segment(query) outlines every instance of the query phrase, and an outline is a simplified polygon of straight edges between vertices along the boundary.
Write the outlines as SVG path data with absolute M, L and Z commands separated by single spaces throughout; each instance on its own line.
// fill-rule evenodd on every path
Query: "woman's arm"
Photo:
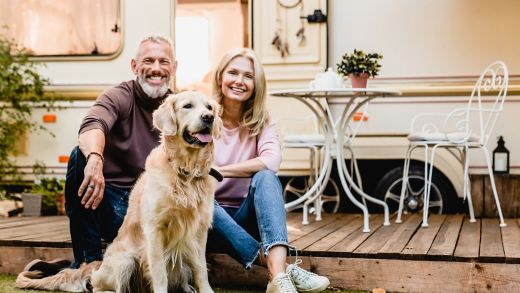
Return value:
M 259 171 L 267 169 L 265 165 L 259 158 L 254 158 L 249 160 L 238 163 L 220 167 L 213 167 L 217 170 L 226 178 L 231 178 L 250 177 Z

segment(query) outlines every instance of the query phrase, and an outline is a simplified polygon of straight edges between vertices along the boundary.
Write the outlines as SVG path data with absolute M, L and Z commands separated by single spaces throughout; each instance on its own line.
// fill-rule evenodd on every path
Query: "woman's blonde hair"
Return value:
M 250 98 L 244 102 L 244 106 L 242 112 L 240 122 L 240 127 L 246 127 L 249 131 L 250 136 L 255 136 L 261 133 L 262 131 L 267 125 L 269 121 L 269 115 L 266 108 L 267 93 L 266 92 L 266 83 L 264 71 L 262 66 L 254 52 L 250 49 L 246 48 L 236 48 L 227 52 L 222 58 L 215 71 L 213 82 L 213 95 L 215 99 L 219 104 L 223 105 L 222 80 L 223 72 L 232 60 L 237 57 L 245 57 L 252 61 L 254 70 L 254 90 Z

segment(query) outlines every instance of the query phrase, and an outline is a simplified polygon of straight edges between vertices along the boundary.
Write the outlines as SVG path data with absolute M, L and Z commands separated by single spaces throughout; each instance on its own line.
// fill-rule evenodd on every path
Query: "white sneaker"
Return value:
M 330 282 L 328 278 L 323 276 L 320 276 L 311 272 L 306 271 L 298 266 L 302 261 L 298 260 L 293 264 L 288 265 L 286 269 L 286 274 L 289 275 L 298 292 L 315 293 L 320 292 L 324 290 L 329 286 Z
M 268 283 L 266 293 L 298 293 L 288 274 L 281 272 L 280 272 Z

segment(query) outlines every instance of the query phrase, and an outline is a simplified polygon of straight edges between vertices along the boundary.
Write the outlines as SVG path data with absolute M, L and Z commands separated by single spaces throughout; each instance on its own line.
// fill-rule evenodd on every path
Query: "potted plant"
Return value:
M 64 192 L 65 180 L 54 177 L 45 176 L 45 167 L 42 163 L 38 162 L 33 167 L 34 172 L 36 175 L 36 179 L 29 189 L 22 193 L 23 208 L 23 214 L 27 216 L 54 215 L 64 214 Z
M 345 77 L 349 77 L 351 79 L 352 87 L 357 88 L 366 88 L 368 78 L 377 76 L 381 67 L 379 61 L 384 57 L 378 53 L 368 53 L 368 54 L 361 50 L 355 50 L 351 53 L 345 53 L 342 57 L 340 61 L 337 65 L 337 72 L 341 75 Z

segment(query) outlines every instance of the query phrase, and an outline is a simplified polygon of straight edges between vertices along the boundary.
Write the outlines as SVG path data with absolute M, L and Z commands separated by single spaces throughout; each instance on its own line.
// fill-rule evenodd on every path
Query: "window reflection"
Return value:
M 0 0 L 0 25 L 8 27 L 7 36 L 15 39 L 17 43 L 25 47 L 32 56 L 84 55 L 107 55 L 114 54 L 118 49 L 121 43 L 121 29 L 120 0 Z

